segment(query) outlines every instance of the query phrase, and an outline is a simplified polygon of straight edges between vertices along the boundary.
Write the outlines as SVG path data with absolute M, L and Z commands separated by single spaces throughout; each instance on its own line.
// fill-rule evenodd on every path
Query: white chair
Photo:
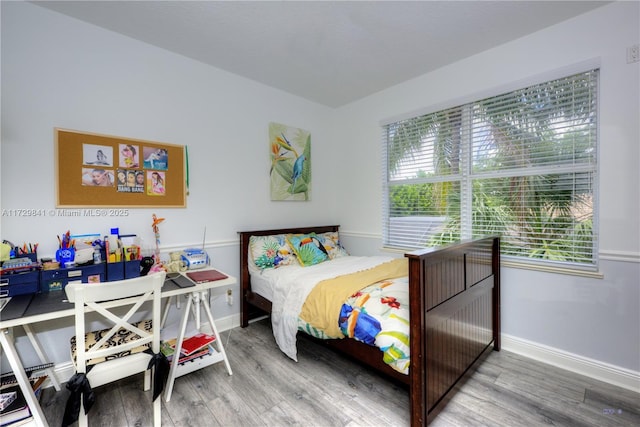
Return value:
M 92 402 L 93 397 L 91 389 L 141 372 L 145 372 L 144 383 L 144 391 L 150 390 L 150 373 L 149 368 L 151 359 L 166 361 L 160 354 L 161 290 L 166 274 L 162 272 L 132 279 L 100 283 L 87 283 L 70 284 L 65 287 L 67 299 L 75 305 L 75 326 L 76 336 L 71 340 L 72 360 L 75 364 L 76 372 L 66 387 L 72 391 L 65 413 L 64 426 L 70 418 L 75 419 L 74 413 L 78 415 L 78 426 L 87 426 L 87 412 Z M 99 321 L 106 321 L 114 326 L 100 331 L 86 332 L 87 320 L 95 320 L 95 316 L 84 316 L 90 312 L 100 314 Z M 133 315 L 138 312 L 146 301 L 151 301 L 152 309 L 152 318 L 139 322 L 132 322 Z M 161 425 L 161 400 L 158 396 L 153 402 L 153 418 L 155 427 Z M 114 314 L 127 310 L 125 314 L 121 316 Z M 153 376 L 160 375 L 159 369 Z

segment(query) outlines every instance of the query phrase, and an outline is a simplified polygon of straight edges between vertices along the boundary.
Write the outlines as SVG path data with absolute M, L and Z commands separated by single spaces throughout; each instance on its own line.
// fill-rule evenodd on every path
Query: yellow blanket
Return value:
M 344 338 L 340 329 L 338 317 L 342 306 L 346 299 L 366 286 L 383 280 L 401 277 L 408 275 L 408 263 L 406 258 L 398 258 L 367 270 L 340 276 L 335 278 L 322 281 L 317 284 L 307 297 L 301 311 L 300 318 L 316 328 L 324 331 L 326 335 L 332 338 Z

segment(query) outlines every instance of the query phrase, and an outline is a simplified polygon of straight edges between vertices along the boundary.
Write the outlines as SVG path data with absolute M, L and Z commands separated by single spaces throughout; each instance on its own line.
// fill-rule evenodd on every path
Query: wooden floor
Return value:
M 218 364 L 177 379 L 170 403 L 163 402 L 162 426 L 405 426 L 409 424 L 408 393 L 406 389 L 309 340 L 298 339 L 298 363 L 292 362 L 276 348 L 267 319 L 243 329 L 238 328 L 221 334 L 234 374 L 228 375 L 223 364 Z M 473 372 L 431 424 L 435 426 L 640 426 L 640 395 L 632 392 L 530 360 L 506 351 L 489 352 L 483 363 Z M 90 414 L 90 426 L 150 426 L 150 395 L 142 391 L 142 375 L 96 389 L 97 402 Z M 42 395 L 42 405 L 50 426 L 60 426 L 68 391 L 49 388 Z

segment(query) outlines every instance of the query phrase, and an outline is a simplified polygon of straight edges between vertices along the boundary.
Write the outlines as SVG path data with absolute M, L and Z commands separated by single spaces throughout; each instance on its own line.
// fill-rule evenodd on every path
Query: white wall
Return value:
M 29 4 L 2 2 L 2 87 L 1 208 L 55 208 L 53 173 L 53 127 L 58 127 L 187 145 L 190 153 L 191 191 L 186 209 L 133 209 L 126 220 L 75 218 L 2 218 L 2 237 L 16 242 L 39 241 L 44 255 L 54 253 L 57 235 L 69 228 L 74 232 L 106 231 L 112 226 L 140 234 L 152 245 L 151 212 L 168 219 L 160 226 L 164 250 L 198 243 L 207 226 L 207 245 L 217 267 L 238 275 L 237 233 L 239 229 L 334 223 L 341 224 L 346 244 L 356 254 L 379 252 L 381 223 L 380 121 L 394 116 L 490 94 L 524 80 L 530 81 L 584 61 L 595 61 L 601 65 L 600 247 L 602 280 L 505 268 L 503 272 L 503 330 L 507 337 L 612 366 L 618 371 L 640 372 L 640 264 L 639 125 L 639 64 L 625 64 L 626 47 L 639 42 L 638 2 L 626 2 L 607 6 L 538 33 L 469 58 L 344 107 L 333 110 Z M 269 201 L 267 127 L 270 120 L 308 129 L 312 134 L 313 179 L 311 203 L 273 202 Z M 70 321 L 36 326 L 39 333 L 57 363 L 68 360 L 66 345 L 58 345 L 60 337 L 69 337 Z M 228 308 L 222 300 L 213 303 L 216 317 L 238 316 L 238 304 Z
M 131 209 L 127 218 L 14 217 L 2 215 L 1 237 L 15 243 L 40 242 L 40 256 L 53 256 L 57 243 L 56 235 L 69 229 L 74 233 L 96 232 L 107 235 L 110 227 L 119 226 L 122 232 L 140 234 L 149 247 L 155 245 L 150 222 L 152 213 L 167 219 L 160 226 L 162 248 L 166 250 L 201 244 L 204 227 L 207 231 L 207 245 L 216 266 L 232 275 L 238 276 L 237 230 L 336 222 L 332 183 L 323 172 L 331 168 L 332 141 L 327 124 L 332 111 L 325 107 L 137 41 L 25 2 L 2 2 L 2 82 L 1 209 L 55 209 L 54 160 L 54 127 L 186 145 L 189 151 L 190 191 L 186 209 Z M 268 124 L 271 120 L 310 131 L 312 140 L 312 186 L 310 202 L 271 202 L 269 194 L 269 161 Z M 54 345 L 59 335 L 69 337 L 68 330 L 64 329 L 57 334 L 46 334 L 43 339 L 51 343 L 54 362 L 69 360 L 66 347 Z M 239 293 L 236 287 L 236 303 L 231 308 L 221 299 L 213 305 L 217 318 L 239 314 Z M 36 325 L 36 331 L 72 326 L 67 320 L 50 325 Z
M 640 369 L 640 215 L 639 168 L 640 116 L 639 63 L 626 64 L 626 48 L 640 42 L 639 2 L 620 2 L 599 9 L 531 35 L 479 54 L 338 109 L 335 126 L 344 144 L 341 157 L 344 187 L 339 200 L 342 229 L 354 232 L 345 238 L 354 247 L 379 247 L 381 230 L 380 187 L 380 121 L 413 112 L 457 105 L 462 101 L 498 94 L 502 91 L 555 75 L 584 62 L 599 64 L 601 69 L 600 106 L 600 251 L 602 280 L 505 268 L 502 275 L 502 311 L 503 331 L 508 337 L 613 366 L 623 372 L 630 370 L 637 380 Z

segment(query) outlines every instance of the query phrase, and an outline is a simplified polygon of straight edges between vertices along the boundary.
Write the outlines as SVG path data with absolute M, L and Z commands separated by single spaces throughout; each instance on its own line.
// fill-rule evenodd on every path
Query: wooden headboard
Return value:
M 240 239 L 240 286 L 242 295 L 241 316 L 241 326 L 246 327 L 249 320 L 271 311 L 271 303 L 258 295 L 253 293 L 251 289 L 251 281 L 248 266 L 251 261 L 249 258 L 249 241 L 251 236 L 261 236 L 282 234 L 321 233 L 338 231 L 340 225 L 329 225 L 323 226 L 299 227 L 238 232 Z M 261 313 L 253 308 L 258 308 L 266 313 Z M 252 302 L 248 305 L 246 302 Z

